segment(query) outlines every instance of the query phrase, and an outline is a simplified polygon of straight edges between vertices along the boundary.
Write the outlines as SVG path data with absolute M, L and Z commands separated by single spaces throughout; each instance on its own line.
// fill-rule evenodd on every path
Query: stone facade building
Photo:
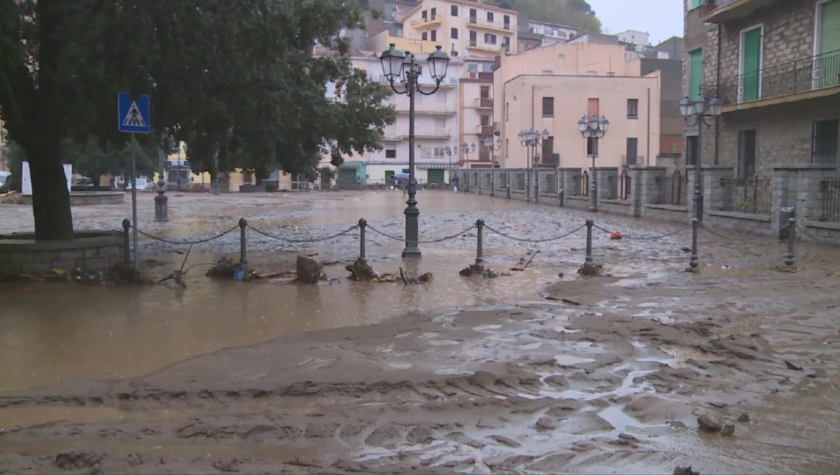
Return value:
M 836 165 L 838 161 L 838 133 L 840 122 L 840 0 L 685 0 L 685 59 L 683 69 L 683 92 L 692 98 L 700 91 L 708 100 L 717 94 L 724 102 L 723 113 L 717 124 L 703 129 L 702 144 L 698 144 L 698 127 L 685 127 L 687 163 L 692 164 L 699 151 L 703 164 L 732 165 L 737 178 L 744 179 L 754 176 L 769 176 L 774 165 L 801 164 Z

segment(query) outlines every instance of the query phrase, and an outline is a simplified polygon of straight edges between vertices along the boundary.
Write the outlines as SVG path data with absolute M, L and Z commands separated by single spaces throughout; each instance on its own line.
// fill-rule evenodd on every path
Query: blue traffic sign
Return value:
M 143 133 L 150 133 L 150 100 L 148 95 L 143 95 L 133 98 L 125 93 L 118 93 L 118 128 L 120 132 Z

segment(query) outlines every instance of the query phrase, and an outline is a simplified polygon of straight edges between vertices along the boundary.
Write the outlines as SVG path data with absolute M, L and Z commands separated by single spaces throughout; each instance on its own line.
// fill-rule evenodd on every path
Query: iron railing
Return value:
M 619 181 L 620 189 L 619 200 L 629 200 L 631 195 L 632 185 L 632 178 L 628 171 L 624 170 L 620 176 Z
M 819 220 L 825 222 L 840 222 L 840 178 L 831 178 L 826 180 L 821 181 L 820 187 L 821 195 L 821 212 Z
M 542 192 L 549 194 L 557 194 L 557 184 L 556 175 L 553 173 L 547 173 L 546 176 L 546 184 L 545 188 Z
M 525 189 L 525 176 L 524 172 L 517 172 L 515 175 L 515 180 L 513 189 L 517 191 L 524 191 Z
M 834 51 L 768 68 L 755 72 L 725 79 L 715 85 L 706 85 L 702 87 L 704 96 L 708 98 L 717 94 L 726 106 L 752 101 L 775 98 L 804 93 L 830 87 L 840 86 L 840 51 Z
M 771 214 L 772 204 L 772 179 L 756 177 L 753 177 L 745 180 L 727 179 L 721 179 L 723 195 L 722 211 L 729 211 L 753 214 Z
M 579 196 L 589 196 L 589 190 L 590 182 L 589 178 L 590 178 L 588 170 L 584 170 L 580 178 L 580 192 Z
M 683 174 L 680 170 L 675 170 L 671 176 L 667 176 L 663 179 L 657 179 L 656 182 L 660 186 L 659 193 L 657 193 L 657 204 L 676 206 L 687 206 L 688 202 L 688 173 Z

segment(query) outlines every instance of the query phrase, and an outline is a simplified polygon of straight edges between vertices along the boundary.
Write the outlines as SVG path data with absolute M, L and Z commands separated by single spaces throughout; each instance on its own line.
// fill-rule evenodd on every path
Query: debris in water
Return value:
M 743 423 L 747 423 L 750 422 L 750 417 L 747 413 L 743 413 L 738 417 L 737 422 Z
M 185 277 L 186 273 L 189 269 L 188 268 L 185 272 L 184 268 L 191 251 L 192 245 L 190 245 L 188 249 L 182 262 L 181 267 L 177 270 L 173 271 L 170 275 L 157 282 L 160 284 L 165 283 L 169 281 L 173 281 L 181 288 L 186 288 Z
M 735 428 L 734 424 L 727 424 L 725 425 L 724 425 L 721 431 L 721 435 L 724 436 L 731 436 L 735 433 Z
M 376 280 L 378 276 L 371 266 L 364 260 L 358 257 L 353 263 L 346 266 L 345 269 L 351 273 L 350 279 L 356 281 L 362 281 L 367 282 Z
M 296 268 L 297 277 L 295 281 L 306 284 L 315 284 L 319 281 L 327 278 L 322 272 L 323 265 L 313 258 L 301 255 L 297 255 Z
M 713 416 L 708 414 L 703 414 L 696 419 L 701 430 L 714 433 L 721 430 L 722 426 L 719 420 Z
M 459 275 L 466 277 L 498 278 L 498 274 L 492 270 L 481 265 L 472 264 L 468 267 L 461 270 Z
M 411 277 L 406 274 L 402 267 L 399 267 L 400 277 L 405 285 L 415 285 L 421 283 L 428 283 L 433 281 L 433 276 L 431 272 L 424 273 L 418 277 Z
M 534 258 L 539 251 L 537 250 L 528 250 L 524 256 L 519 259 L 513 268 L 510 269 L 513 271 L 524 271 L 528 266 Z
M 796 267 L 788 266 L 781 266 L 777 265 L 772 268 L 774 271 L 782 273 L 797 273 L 798 271 Z
M 602 265 L 598 264 L 599 265 L 592 265 L 590 266 L 584 265 L 578 270 L 578 274 L 584 277 L 592 277 L 605 276 L 609 277 L 611 275 L 605 272 Z
M 621 240 L 622 238 L 622 234 L 619 230 L 615 230 L 609 233 L 610 240 Z
M 683 467 L 678 466 L 673 470 L 673 475 L 700 475 L 700 472 L 694 471 L 691 466 Z
M 206 276 L 214 278 L 218 278 L 230 280 L 234 279 L 235 270 L 238 265 L 230 258 L 226 257 L 222 257 L 206 272 Z
M 798 371 L 802 371 L 803 367 L 799 362 L 791 360 L 784 360 L 784 362 L 787 368 L 791 370 Z

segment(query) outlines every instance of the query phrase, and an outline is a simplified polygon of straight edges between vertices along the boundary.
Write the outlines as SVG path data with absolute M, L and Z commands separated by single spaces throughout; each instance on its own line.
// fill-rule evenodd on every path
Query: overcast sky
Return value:
M 672 36 L 683 36 L 683 13 L 682 0 L 588 0 L 588 2 L 596 12 L 601 21 L 605 32 L 614 33 L 629 29 L 633 29 L 648 32 L 651 36 L 651 43 L 656 44 Z

